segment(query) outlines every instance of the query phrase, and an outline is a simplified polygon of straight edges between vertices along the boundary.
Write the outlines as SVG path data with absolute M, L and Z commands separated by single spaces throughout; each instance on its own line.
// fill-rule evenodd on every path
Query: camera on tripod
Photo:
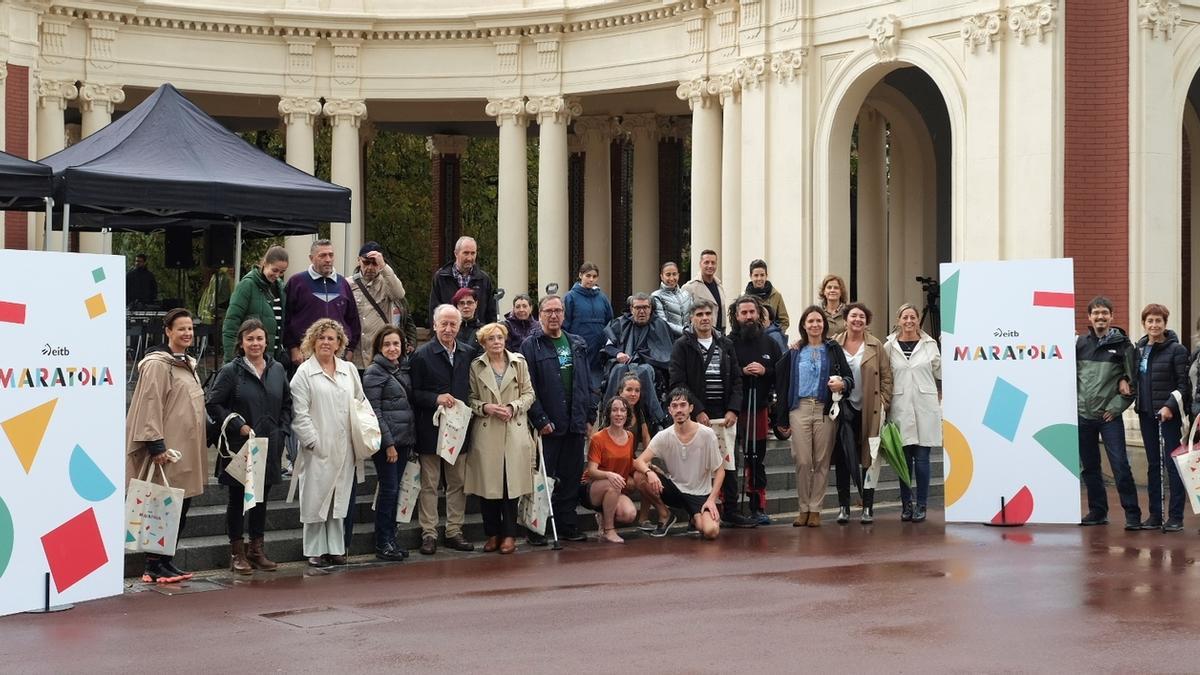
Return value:
M 916 276 L 915 280 L 921 284 L 923 292 L 931 296 L 935 296 L 939 294 L 939 283 L 937 279 L 931 277 L 921 276 Z

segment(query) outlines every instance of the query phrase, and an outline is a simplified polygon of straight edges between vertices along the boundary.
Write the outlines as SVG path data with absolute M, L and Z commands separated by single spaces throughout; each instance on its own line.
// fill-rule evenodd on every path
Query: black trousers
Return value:
M 245 491 L 244 486 L 236 482 L 229 487 L 228 501 L 226 513 L 227 531 L 230 541 L 241 541 L 246 532 L 245 523 L 249 521 L 248 531 L 251 538 L 262 538 L 265 533 L 265 528 L 267 508 L 267 501 L 271 486 L 264 486 L 263 501 L 255 506 L 247 513 L 243 514 L 243 506 Z
M 571 530 L 577 528 L 577 519 L 576 510 L 579 505 L 579 495 L 580 479 L 584 466 L 584 434 L 567 433 L 561 436 L 542 436 L 547 475 L 555 479 L 555 486 L 551 500 L 554 516 L 560 537 L 567 530 Z
M 509 498 L 507 484 L 505 484 L 502 499 L 492 499 L 480 498 L 480 509 L 483 522 L 485 535 L 489 537 L 516 537 L 518 528 L 517 521 L 517 499 Z

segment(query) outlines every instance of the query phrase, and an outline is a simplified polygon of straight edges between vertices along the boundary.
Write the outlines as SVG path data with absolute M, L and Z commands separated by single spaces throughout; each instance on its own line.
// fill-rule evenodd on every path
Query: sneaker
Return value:
M 860 517 L 860 522 L 863 524 L 869 524 L 873 523 L 873 507 L 864 507 L 861 512 Z
M 666 537 L 671 528 L 677 521 L 677 514 L 671 513 L 667 521 L 663 522 L 657 523 L 653 531 L 650 533 L 652 537 Z
M 382 547 L 376 549 L 376 558 L 383 561 L 403 561 L 407 556 L 403 549 L 398 548 L 395 544 L 389 543 Z
M 772 524 L 771 518 L 766 512 L 762 511 L 757 511 L 753 516 L 756 520 L 757 524 L 761 526 L 768 526 Z
M 912 521 L 913 517 L 913 506 L 911 503 L 905 502 L 902 508 L 901 521 L 905 522 Z
M 570 527 L 565 529 L 564 533 L 562 534 L 560 538 L 565 541 L 578 542 L 584 542 L 588 540 L 587 536 L 578 530 L 577 527 Z
M 695 526 L 693 522 L 692 523 L 690 518 L 688 525 L 684 533 L 685 536 L 699 536 L 699 530 Z
M 537 534 L 533 532 L 530 532 L 526 538 L 528 544 L 532 546 L 546 546 L 548 542 L 545 536 Z
M 1141 523 L 1140 529 L 1145 530 L 1153 530 L 1162 528 L 1162 521 L 1161 517 L 1151 516 Z
M 638 529 L 644 532 L 653 532 L 658 528 L 657 524 L 649 520 L 645 520 L 637 525 L 637 529 Z
M 1106 514 L 1098 511 L 1092 510 L 1087 513 L 1080 521 L 1080 526 L 1094 526 L 1107 524 L 1108 520 Z
M 1167 533 L 1179 532 L 1183 530 L 1182 520 L 1171 518 L 1166 521 L 1163 527 L 1163 531 Z
M 912 522 L 917 523 L 926 521 L 926 506 L 918 504 L 914 508 L 912 516 Z
M 1127 531 L 1141 530 L 1140 515 L 1127 515 L 1125 521 L 1124 529 Z
M 836 519 L 837 524 L 845 524 L 849 522 L 850 518 L 849 506 L 840 506 Z
M 758 522 L 756 518 L 749 517 L 739 513 L 732 513 L 722 518 L 722 522 L 737 528 L 754 528 L 758 526 Z
M 183 579 L 166 571 L 162 565 L 160 559 L 147 559 L 141 581 L 145 583 L 176 583 L 183 580 Z

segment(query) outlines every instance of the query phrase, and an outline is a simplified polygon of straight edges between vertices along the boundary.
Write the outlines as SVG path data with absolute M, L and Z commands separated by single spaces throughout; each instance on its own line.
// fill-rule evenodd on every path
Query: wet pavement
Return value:
M 65 613 L 0 617 L 0 672 L 208 672 L 242 670 L 289 672 L 585 672 L 810 672 L 827 669 L 909 672 L 1091 671 L 1196 672 L 1200 669 L 1200 582 L 1198 521 L 1189 515 L 1184 533 L 1124 532 L 1118 522 L 1104 527 L 1033 526 L 1000 530 L 977 525 L 942 525 L 938 511 L 924 524 L 899 523 L 895 512 L 882 514 L 873 526 L 824 524 L 820 529 L 779 525 L 749 530 L 725 530 L 715 543 L 679 536 L 634 539 L 623 545 L 578 542 L 558 552 L 522 546 L 516 555 L 441 553 L 396 564 L 359 564 L 325 573 L 290 564 L 284 571 L 234 579 L 224 572 L 173 588 L 142 590 L 139 582 L 123 596 L 82 604 Z

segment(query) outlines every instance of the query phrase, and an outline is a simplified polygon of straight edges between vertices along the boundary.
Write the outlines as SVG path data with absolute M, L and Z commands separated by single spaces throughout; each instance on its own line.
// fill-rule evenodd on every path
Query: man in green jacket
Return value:
M 1136 365 L 1134 347 L 1122 329 L 1111 325 L 1113 306 L 1108 298 L 1099 296 L 1089 302 L 1088 316 L 1091 326 L 1086 334 L 1079 337 L 1076 344 L 1079 447 L 1081 466 L 1081 479 L 1086 489 L 1089 509 L 1079 524 L 1086 526 L 1107 524 L 1108 502 L 1101 469 L 1098 439 L 1102 439 L 1125 515 L 1125 530 L 1140 530 L 1141 514 L 1135 487 L 1127 456 L 1122 412 L 1133 402 Z

